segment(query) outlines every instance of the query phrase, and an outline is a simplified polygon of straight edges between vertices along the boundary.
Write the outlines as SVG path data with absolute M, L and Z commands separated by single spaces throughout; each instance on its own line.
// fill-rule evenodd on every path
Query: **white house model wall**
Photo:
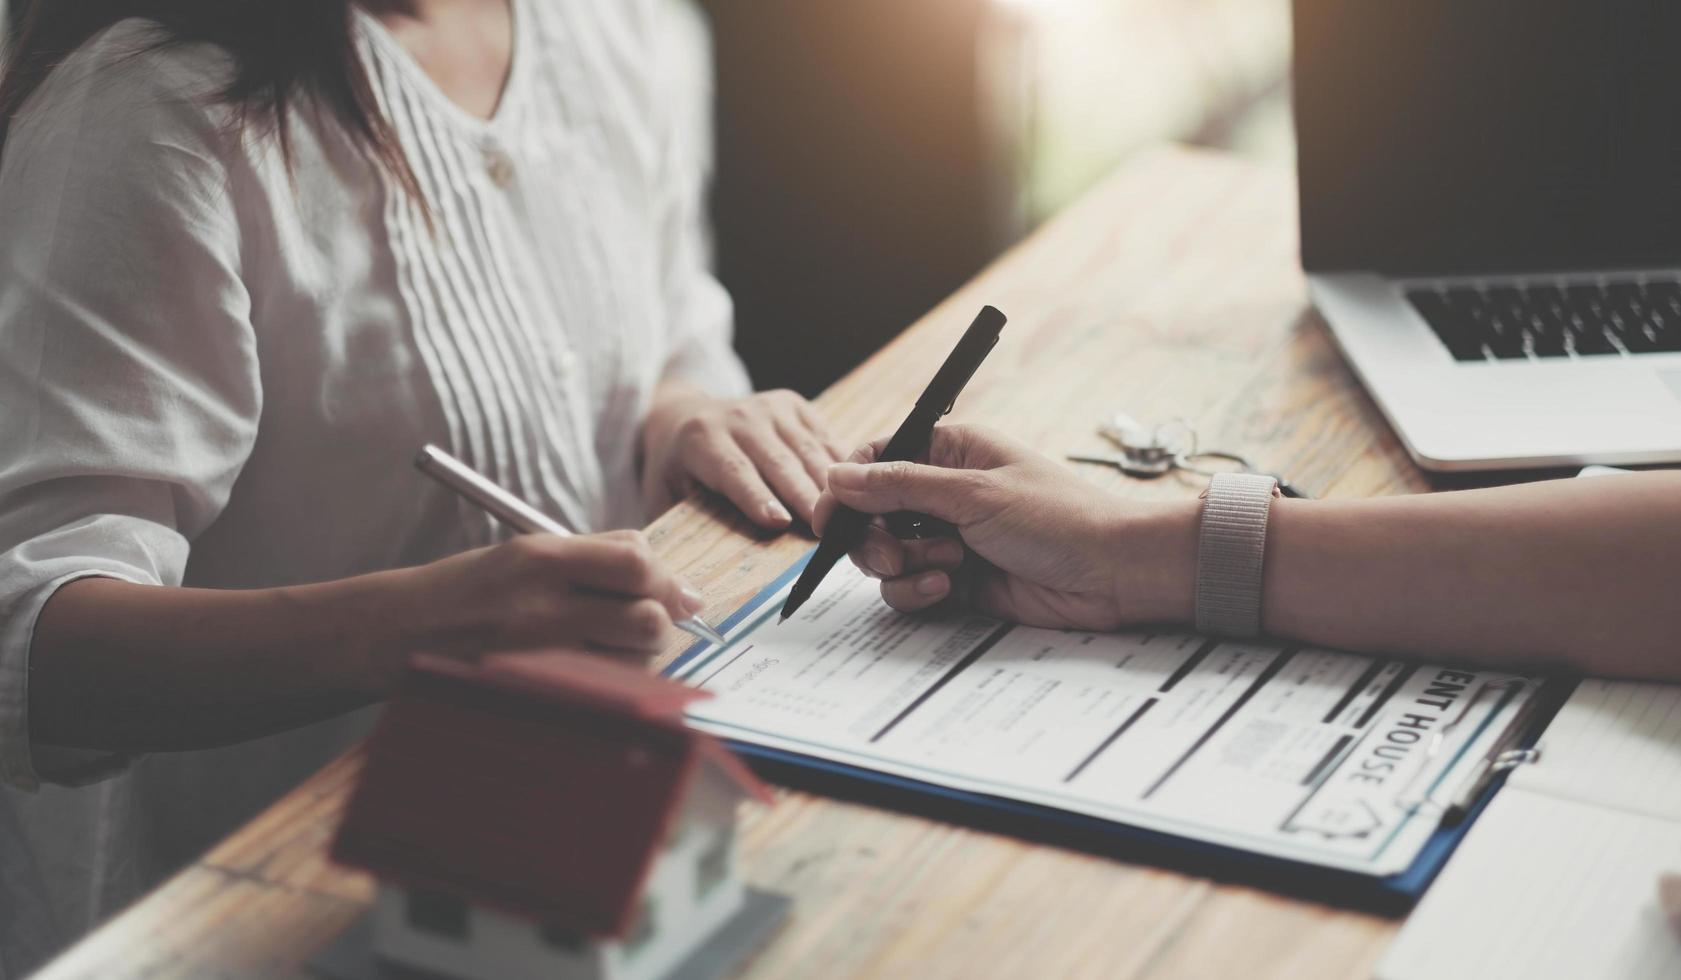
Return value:
M 652 866 L 632 929 L 624 939 L 596 941 L 558 934 L 532 921 L 440 895 L 415 893 L 387 882 L 380 882 L 373 913 L 375 951 L 384 958 L 463 980 L 654 980 L 664 976 L 702 945 L 743 907 L 744 887 L 736 872 L 735 813 L 743 792 L 713 765 L 701 765 L 672 835 Z

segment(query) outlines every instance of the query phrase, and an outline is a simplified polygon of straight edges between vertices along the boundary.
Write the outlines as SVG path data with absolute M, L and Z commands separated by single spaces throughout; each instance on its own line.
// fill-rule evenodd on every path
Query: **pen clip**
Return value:
M 986 356 L 999 342 L 1001 336 L 994 334 L 984 351 L 970 359 L 969 367 L 966 373 L 954 387 L 952 397 L 939 411 L 940 416 L 948 415 L 954 409 L 956 400 L 977 371 Z

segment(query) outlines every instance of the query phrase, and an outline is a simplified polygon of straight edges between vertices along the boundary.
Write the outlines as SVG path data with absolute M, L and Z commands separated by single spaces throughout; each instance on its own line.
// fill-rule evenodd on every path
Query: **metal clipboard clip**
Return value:
M 1469 718 L 1476 706 L 1489 694 L 1505 692 L 1514 697 L 1532 684 L 1522 679 L 1497 683 L 1485 681 L 1449 721 L 1432 734 L 1419 766 L 1397 797 L 1396 804 L 1409 814 L 1428 808 L 1441 812 L 1444 824 L 1460 819 L 1494 777 L 1522 765 L 1540 762 L 1543 747 L 1518 748 L 1513 745 L 1525 736 L 1531 719 L 1543 699 L 1538 685 L 1528 701 L 1521 707 L 1470 773 L 1461 779 L 1444 801 L 1437 796 L 1447 772 L 1438 774 L 1436 780 L 1423 794 L 1413 795 L 1411 790 L 1432 769 L 1450 734 Z

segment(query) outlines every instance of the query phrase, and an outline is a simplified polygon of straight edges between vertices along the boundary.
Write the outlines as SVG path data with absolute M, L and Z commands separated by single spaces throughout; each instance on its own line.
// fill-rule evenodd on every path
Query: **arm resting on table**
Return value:
M 1346 649 L 1499 662 L 1537 663 L 1608 675 L 1681 680 L 1681 473 L 1658 472 L 1366 500 L 1276 500 L 1268 532 L 1262 620 L 1268 632 Z

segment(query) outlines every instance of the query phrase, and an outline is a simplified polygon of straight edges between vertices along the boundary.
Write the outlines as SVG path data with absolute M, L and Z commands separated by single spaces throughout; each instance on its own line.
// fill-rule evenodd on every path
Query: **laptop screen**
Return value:
M 1374 270 L 1397 274 L 1471 274 L 1483 272 L 1669 266 L 1681 259 L 1681 3 L 1674 0 L 1294 0 L 1296 113 L 1303 263 L 1309 271 Z

